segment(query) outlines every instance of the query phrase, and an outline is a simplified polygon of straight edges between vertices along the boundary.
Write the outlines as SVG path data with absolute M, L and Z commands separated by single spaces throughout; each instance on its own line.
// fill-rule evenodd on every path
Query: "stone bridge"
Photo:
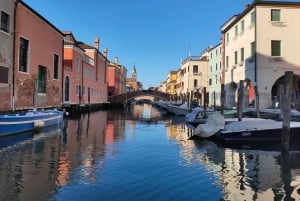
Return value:
M 135 98 L 135 97 L 146 96 L 150 96 L 158 98 L 164 100 L 169 101 L 170 99 L 170 94 L 158 91 L 150 90 L 141 90 L 137 91 L 129 92 L 117 95 L 109 96 L 108 98 L 108 102 L 113 105 L 122 105 Z

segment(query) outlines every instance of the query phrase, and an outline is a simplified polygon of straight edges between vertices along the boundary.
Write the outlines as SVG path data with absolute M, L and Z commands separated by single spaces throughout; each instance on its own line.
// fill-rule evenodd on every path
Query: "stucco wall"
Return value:
M 281 14 L 281 18 L 280 22 L 271 22 L 270 16 L 271 16 L 271 7 L 263 6 L 257 6 L 257 19 L 259 19 L 257 25 L 257 71 L 258 87 L 260 95 L 260 102 L 263 107 L 269 107 L 272 105 L 271 98 L 271 93 L 272 87 L 278 78 L 284 75 L 285 71 L 292 71 L 296 74 L 300 75 L 300 56 L 299 58 L 300 46 L 296 44 L 300 44 L 299 24 L 298 19 L 300 19 L 300 7 L 291 7 L 280 5 L 282 6 L 273 6 L 272 8 L 280 9 Z M 281 57 L 277 58 L 275 57 L 271 57 L 271 40 L 281 40 Z
M 1 0 L 0 3 L 0 11 L 2 11 L 8 14 L 9 16 L 9 28 L 8 32 L 7 32 L 0 30 L 0 39 L 1 43 L 0 48 L 0 64 L 1 68 L 5 69 L 5 71 L 8 70 L 8 74 L 6 75 L 1 75 L 4 76 L 8 76 L 8 83 L 0 83 L 0 111 L 5 111 L 12 110 L 12 87 L 13 65 L 13 44 L 14 23 L 13 25 L 14 19 L 14 1 L 12 0 Z
M 62 100 L 62 67 L 63 45 L 63 35 L 51 26 L 44 20 L 21 3 L 18 2 L 16 16 L 16 39 L 15 62 L 16 66 L 15 71 L 15 107 L 18 109 L 34 108 L 33 102 L 34 98 L 34 80 L 37 79 L 38 70 L 38 66 L 42 66 L 47 68 L 47 86 L 45 94 L 37 93 L 37 107 L 57 107 L 61 106 Z M 26 73 L 18 71 L 19 67 L 18 65 L 19 61 L 19 49 L 20 37 L 22 37 L 29 40 L 28 69 Z M 54 68 L 53 70 L 54 62 L 54 54 L 59 55 L 59 68 L 58 79 L 54 79 Z

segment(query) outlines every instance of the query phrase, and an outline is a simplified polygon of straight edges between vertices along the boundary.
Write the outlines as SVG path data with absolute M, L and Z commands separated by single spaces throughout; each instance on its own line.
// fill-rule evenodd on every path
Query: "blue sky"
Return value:
M 118 57 L 119 63 L 127 68 L 129 78 L 134 64 L 136 68 L 138 80 L 143 83 L 145 90 L 150 86 L 159 86 L 160 82 L 166 80 L 167 73 L 172 70 L 178 70 L 180 67 L 180 61 L 188 56 L 190 49 L 192 56 L 199 56 L 201 51 L 210 45 L 216 46 L 220 41 L 221 37 L 220 26 L 227 21 L 230 17 L 243 11 L 246 4 L 252 3 L 252 0 L 213 0 L 209 1 L 199 0 L 90 0 L 86 1 L 80 0 L 49 0 L 45 1 L 39 0 L 25 0 L 23 1 L 31 7 L 59 29 L 63 31 L 72 31 L 76 39 L 91 45 L 97 35 L 100 39 L 100 50 L 103 54 L 103 48 L 108 48 L 108 56 L 109 60 L 113 61 L 114 57 Z

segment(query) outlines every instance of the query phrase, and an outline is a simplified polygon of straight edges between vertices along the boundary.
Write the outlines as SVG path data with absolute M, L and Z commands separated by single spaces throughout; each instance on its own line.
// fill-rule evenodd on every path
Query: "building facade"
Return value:
M 12 93 L 14 98 L 13 101 L 13 108 L 18 110 L 32 108 L 60 107 L 62 103 L 62 78 L 63 40 L 64 34 L 22 1 L 17 1 L 16 8 L 15 20 L 14 61 L 15 65 L 14 70 Z
M 106 71 L 106 57 L 99 52 L 99 38 L 96 36 L 94 46 L 91 46 L 76 40 L 71 32 L 64 32 L 65 35 L 64 40 L 64 105 L 82 105 L 80 106 L 107 103 L 107 94 Z
M 82 98 L 81 94 L 83 83 L 83 70 L 82 68 L 85 55 L 85 51 L 79 45 L 75 38 L 71 32 L 64 32 L 65 35 L 64 40 L 64 94 L 63 105 L 69 105 L 67 104 L 73 105 L 77 104 L 81 105 L 83 101 Z
M 186 98 L 188 94 L 192 95 L 194 100 L 195 99 L 200 100 L 200 103 L 203 103 L 204 99 L 204 94 L 205 96 L 208 91 L 208 57 L 204 53 L 199 56 L 190 56 L 185 59 L 181 62 L 181 66 L 179 72 L 178 70 L 177 78 L 176 91 L 177 95 L 181 100 Z M 203 90 L 206 89 L 206 92 Z
M 176 89 L 177 75 L 177 71 L 169 71 L 169 73 L 167 75 L 166 86 L 167 90 L 166 88 L 166 93 L 169 93 L 171 95 L 175 95 L 176 93 Z
M 222 47 L 221 43 L 211 49 L 208 53 L 209 58 L 209 62 L 208 66 L 209 66 L 208 72 L 209 76 L 209 99 L 210 105 L 212 105 L 221 106 L 221 91 L 222 71 Z
M 12 95 L 13 87 L 13 67 L 14 33 L 14 22 L 15 4 L 15 0 L 2 0 L 0 3 L 0 18 L 1 22 L 0 27 L 0 42 L 1 40 L 0 49 L 0 103 L 1 101 L 0 107 L 0 111 L 4 111 L 13 110 L 13 93 Z
M 120 94 L 125 93 L 126 89 L 126 81 L 127 69 L 123 66 L 118 64 L 118 57 L 115 57 L 114 62 L 112 62 L 108 61 L 107 67 L 107 71 L 108 89 L 108 96 Z
M 83 85 L 82 90 L 83 104 L 100 104 L 107 103 L 107 77 L 106 79 L 107 71 L 107 48 L 105 48 L 103 54 L 99 51 L 100 41 L 97 36 L 94 41 L 94 46 L 93 46 L 80 42 L 79 46 L 85 50 L 85 59 L 83 65 Z
M 225 63 L 224 67 L 226 96 L 226 106 L 229 107 L 235 106 L 237 102 L 237 92 L 240 80 L 244 80 L 245 98 L 244 105 L 253 104 L 256 100 L 259 104 L 260 108 L 265 108 L 274 107 L 274 102 L 280 101 L 280 86 L 284 80 L 284 73 L 287 71 L 294 71 L 294 76 L 292 98 L 293 102 L 297 103 L 299 98 L 299 92 L 300 58 L 298 54 L 300 47 L 297 45 L 300 41 L 299 28 L 298 22 L 294 20 L 300 18 L 300 2 L 255 1 L 251 4 L 246 6 L 244 11 L 240 14 L 233 17 L 221 27 L 223 36 L 224 58 Z M 258 96 L 258 100 L 253 96 L 253 86 L 257 86 Z M 293 37 L 290 36 L 293 32 Z

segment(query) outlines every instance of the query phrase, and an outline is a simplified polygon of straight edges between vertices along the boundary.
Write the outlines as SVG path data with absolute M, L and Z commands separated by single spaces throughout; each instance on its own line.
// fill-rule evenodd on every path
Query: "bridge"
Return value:
M 141 90 L 137 91 L 129 92 L 117 95 L 109 96 L 108 99 L 108 103 L 109 101 L 111 105 L 122 105 L 133 99 L 137 97 L 144 96 L 150 96 L 164 100 L 169 101 L 170 99 L 170 94 L 158 91 L 150 90 Z

